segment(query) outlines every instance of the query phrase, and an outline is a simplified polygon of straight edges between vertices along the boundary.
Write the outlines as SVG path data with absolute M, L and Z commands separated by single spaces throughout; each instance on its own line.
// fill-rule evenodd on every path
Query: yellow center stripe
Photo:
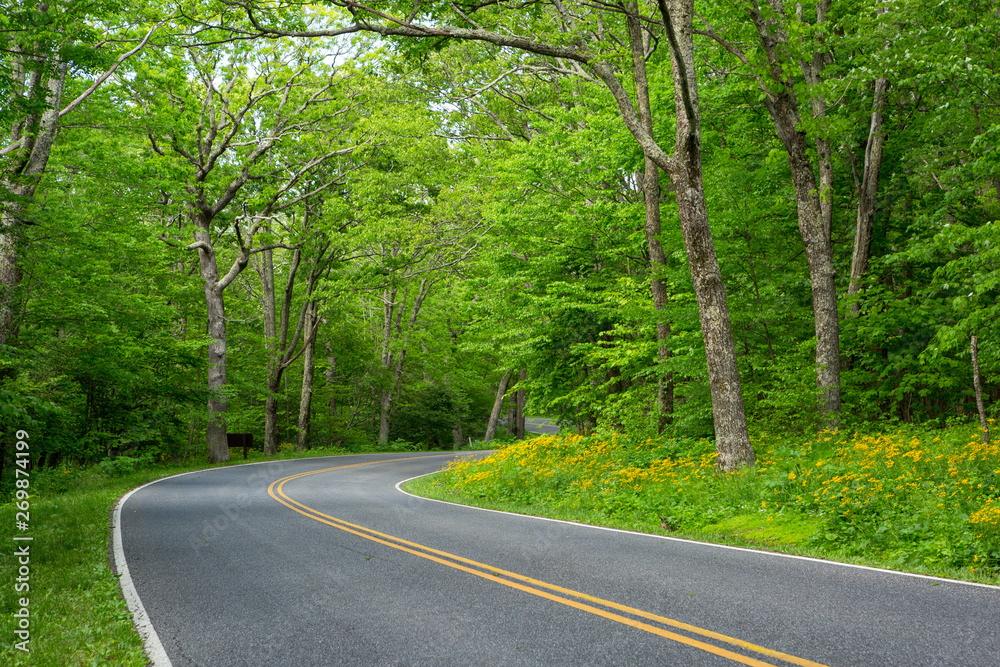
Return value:
M 427 457 L 408 457 L 374 461 L 327 468 L 292 475 L 275 481 L 268 488 L 269 495 L 280 503 L 307 517 L 358 536 L 494 582 L 569 606 L 679 642 L 743 664 L 762 667 L 773 666 L 769 663 L 690 638 L 649 624 L 541 590 L 543 588 L 591 602 L 612 609 L 719 641 L 803 667 L 826 667 L 821 664 L 662 616 L 562 587 L 383 533 L 324 514 L 289 497 L 283 491 L 284 483 L 315 474 L 355 467 Z

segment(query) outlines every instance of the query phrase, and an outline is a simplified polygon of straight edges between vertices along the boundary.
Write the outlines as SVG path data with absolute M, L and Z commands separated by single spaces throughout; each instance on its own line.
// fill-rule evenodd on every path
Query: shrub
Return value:
M 97 465 L 100 472 L 109 477 L 118 477 L 126 475 L 139 469 L 153 464 L 153 455 L 148 453 L 138 457 L 120 456 L 103 460 Z

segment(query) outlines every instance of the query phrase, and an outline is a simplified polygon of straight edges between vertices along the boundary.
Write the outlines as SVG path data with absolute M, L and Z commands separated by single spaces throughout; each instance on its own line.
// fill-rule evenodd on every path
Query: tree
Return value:
M 982 434 L 983 443 L 988 445 L 990 442 L 990 436 L 987 416 L 983 398 L 983 394 L 978 353 L 978 336 L 974 334 L 970 337 L 970 354 L 972 365 L 973 382 L 974 388 L 977 413 Z
M 875 45 L 859 63 L 867 78 L 878 72 L 893 82 L 886 99 L 885 128 L 894 140 L 886 144 L 880 183 L 884 183 L 872 235 L 869 267 L 861 282 L 858 304 L 859 318 L 850 318 L 852 379 L 859 404 L 878 405 L 878 414 L 892 413 L 906 421 L 970 414 L 975 410 L 969 359 L 971 335 L 979 337 L 985 403 L 996 399 L 996 386 L 989 381 L 994 368 L 990 306 L 994 285 L 988 261 L 995 238 L 994 222 L 1000 215 L 994 135 L 1000 122 L 994 107 L 997 76 L 996 16 L 991 4 L 976 1 L 948 6 L 916 0 L 891 4 L 891 12 L 877 16 L 882 3 L 872 5 L 873 30 L 852 37 Z M 920 58 L 910 57 L 919 48 Z
M 875 79 L 869 130 L 865 146 L 861 180 L 857 184 L 858 198 L 856 224 L 850 270 L 850 280 L 847 293 L 849 297 L 857 297 L 861 288 L 861 282 L 869 264 L 876 203 L 886 135 L 884 116 L 886 101 L 890 82 L 887 76 L 880 76 Z M 882 1 L 876 12 L 879 17 L 884 16 L 888 10 L 886 3 Z M 857 316 L 859 312 L 859 303 L 855 301 L 851 303 L 852 315 Z
M 25 300 L 16 353 L 3 361 L 11 373 L 0 387 L 24 397 L 29 408 L 22 424 L 33 418 L 36 430 L 46 435 L 32 446 L 32 463 L 45 466 L 94 462 L 115 454 L 158 459 L 184 456 L 190 423 L 207 397 L 196 376 L 203 371 L 199 338 L 183 334 L 182 318 L 198 310 L 198 289 L 172 268 L 177 260 L 172 249 L 158 240 L 163 230 L 149 208 L 156 194 L 142 146 L 124 124 L 106 113 L 110 90 L 98 91 L 72 124 L 60 129 L 59 142 L 46 166 L 45 179 L 28 209 L 33 224 L 26 227 L 21 265 Z
M 719 469 L 728 470 L 755 461 L 747 430 L 726 298 L 709 227 L 702 184 L 700 132 L 693 50 L 693 0 L 660 0 L 657 8 L 662 19 L 673 65 L 678 124 L 674 156 L 670 156 L 643 127 L 625 83 L 632 76 L 631 67 L 619 75 L 610 57 L 616 46 L 604 27 L 621 23 L 614 11 L 603 13 L 583 3 L 567 5 L 557 1 L 540 7 L 544 19 L 533 25 L 522 12 L 514 18 L 505 13 L 505 3 L 459 7 L 429 7 L 420 12 L 383 10 L 357 2 L 333 3 L 350 11 L 354 23 L 318 30 L 285 29 L 267 21 L 270 17 L 248 2 L 238 3 L 259 35 L 277 37 L 331 37 L 365 30 L 387 37 L 472 40 L 525 51 L 564 62 L 577 72 L 602 82 L 614 98 L 623 122 L 647 156 L 670 175 L 678 193 L 678 208 L 701 318 L 714 411 Z M 551 20 L 558 24 L 561 35 L 554 39 L 544 21 Z M 534 35 L 519 34 L 525 27 L 539 29 Z M 472 27 L 444 23 L 447 18 Z
M 453 267 L 470 255 L 478 243 L 473 232 L 481 226 L 475 222 L 468 228 L 447 221 L 443 223 L 422 231 L 416 239 L 397 238 L 384 248 L 382 256 L 377 259 L 384 268 L 395 267 L 388 284 L 378 295 L 382 313 L 380 334 L 382 363 L 387 372 L 386 385 L 381 394 L 378 440 L 379 444 L 387 444 L 389 437 L 391 409 L 398 394 L 407 356 L 417 324 L 418 317 L 426 300 L 446 269 Z
M 492 440 L 495 435 L 498 425 L 502 408 L 503 400 L 506 392 L 510 370 L 505 370 L 501 378 L 498 387 L 484 438 L 484 442 L 488 442 Z
M 260 279 L 262 312 L 267 360 L 266 393 L 264 415 L 264 452 L 273 455 L 278 447 L 276 395 L 286 369 L 302 355 L 311 363 L 319 321 L 317 287 L 333 262 L 341 258 L 342 250 L 333 244 L 329 237 L 348 226 L 350 222 L 337 229 L 329 229 L 322 214 L 324 192 L 336 186 L 343 186 L 362 164 L 340 160 L 336 166 L 320 167 L 331 158 L 352 152 L 354 121 L 342 120 L 344 126 L 338 130 L 327 128 L 322 141 L 309 134 L 306 141 L 287 141 L 281 156 L 271 157 L 278 163 L 276 171 L 296 174 L 273 193 L 265 192 L 261 210 L 254 215 L 264 223 L 264 229 L 281 237 L 294 248 L 286 276 L 279 315 L 276 300 L 274 254 L 276 248 L 265 249 L 257 255 L 254 267 Z M 305 292 L 292 339 L 289 341 L 292 307 L 298 275 L 304 258 L 308 265 Z M 346 116 L 359 106 L 351 99 L 341 101 L 331 116 Z M 294 211 L 295 206 L 303 209 L 297 216 Z M 311 400 L 311 390 L 305 397 Z
M 0 150 L 0 288 L 0 345 L 8 344 L 16 338 L 21 304 L 17 291 L 20 283 L 19 250 L 23 225 L 32 224 L 25 209 L 38 189 L 58 134 L 61 119 L 75 110 L 116 71 L 123 62 L 143 49 L 158 26 L 151 27 L 134 47 L 124 52 L 80 94 L 62 107 L 72 64 L 93 70 L 107 58 L 99 49 L 110 41 L 99 39 L 104 35 L 89 25 L 95 18 L 106 22 L 108 8 L 102 5 L 84 7 L 73 3 L 42 3 L 17 9 L 5 15 L 0 40 L 3 51 L 3 87 L 9 91 L 9 102 L 0 116 L 10 128 L 7 145 Z M 126 34 L 129 28 L 114 27 Z
M 147 67 L 132 85 L 134 103 L 146 112 L 151 149 L 170 164 L 184 183 L 181 192 L 164 194 L 168 206 L 177 206 L 190 223 L 195 241 L 186 247 L 198 252 L 206 305 L 210 343 L 208 347 L 208 384 L 209 390 L 207 438 L 210 462 L 228 460 L 227 431 L 225 290 L 247 266 L 252 255 L 287 245 L 280 242 L 255 245 L 255 236 L 265 230 L 270 214 L 294 205 L 334 183 L 336 178 L 304 193 L 297 189 L 303 178 L 332 157 L 354 151 L 355 146 L 327 146 L 288 170 L 273 169 L 266 160 L 282 142 L 309 132 L 327 132 L 330 119 L 339 116 L 340 108 L 330 109 L 331 94 L 347 80 L 335 67 L 317 81 L 310 72 L 323 69 L 322 57 L 304 48 L 267 49 L 241 43 L 224 43 L 211 46 L 191 46 L 169 54 L 156 68 Z M 227 212 L 245 186 L 266 180 L 269 188 L 252 203 L 261 208 L 234 215 Z M 225 273 L 220 275 L 220 238 L 236 241 L 237 251 Z
M 312 401 L 314 386 L 314 374 L 316 337 L 315 333 L 320 323 L 319 308 L 319 303 L 316 299 L 307 302 L 305 314 L 305 325 L 312 334 L 308 335 L 304 344 L 303 365 L 303 371 L 298 415 L 296 423 L 297 438 L 296 443 L 299 451 L 303 451 L 308 448 L 310 436 Z
M 298 445 L 370 446 L 380 436 L 444 448 L 495 429 L 506 394 L 514 433 L 525 410 L 541 410 L 583 430 L 615 430 L 637 436 L 720 437 L 724 450 L 740 439 L 712 413 L 740 391 L 715 392 L 722 357 L 738 365 L 751 427 L 769 431 L 814 429 L 824 388 L 817 381 L 815 266 L 804 245 L 774 242 L 801 235 L 803 200 L 820 228 L 853 316 L 842 320 L 844 426 L 893 417 L 902 421 L 989 420 L 1000 404 L 997 253 L 1000 212 L 1000 130 L 996 3 L 862 0 L 852 3 L 713 2 L 692 19 L 688 3 L 596 5 L 548 0 L 528 7 L 500 4 L 399 6 L 312 7 L 250 2 L 257 27 L 228 4 L 224 32 L 197 20 L 158 30 L 159 52 L 126 58 L 151 27 L 108 28 L 114 41 L 98 49 L 93 30 L 116 7 L 100 3 L 21 7 L 0 18 L 5 65 L 0 84 L 11 100 L 0 112 L 17 137 L 0 151 L 5 180 L 7 257 L 18 278 L 0 357 L 0 422 L 43 429 L 42 466 L 114 455 L 187 456 L 211 398 L 215 441 L 226 430 L 263 430 L 268 453 L 298 428 Z M 348 62 L 338 39 L 298 43 L 275 37 L 278 29 L 297 34 L 368 32 L 352 43 L 379 46 Z M 213 347 L 215 393 L 208 393 L 206 347 Z M 701 40 L 736 46 L 747 62 Z M 199 322 L 213 306 L 213 332 Z
M 794 15 L 783 0 L 768 0 L 767 4 L 753 0 L 739 0 L 738 7 L 744 11 L 753 27 L 758 55 L 740 47 L 735 39 L 722 37 L 704 18 L 705 29 L 696 31 L 715 40 L 751 71 L 750 75 L 758 86 L 788 160 L 794 187 L 800 234 L 805 247 L 811 284 L 816 338 L 816 363 L 817 385 L 821 391 L 820 408 L 829 427 L 837 427 L 841 404 L 839 319 L 831 237 L 833 173 L 826 102 L 821 85 L 830 47 L 824 42 L 828 24 L 827 19 L 831 4 L 830 0 L 819 0 L 809 9 L 814 23 L 809 24 L 800 3 Z M 813 122 L 804 124 L 800 109 L 800 90 L 807 89 Z M 810 138 L 815 148 L 816 168 L 812 164 Z
M 666 262 L 666 255 L 660 238 L 661 226 L 659 168 L 649 155 L 644 154 L 643 172 L 640 176 L 645 207 L 645 221 L 644 230 L 647 242 L 650 265 L 651 294 L 658 317 L 656 324 L 658 347 L 657 354 L 659 365 L 664 368 L 671 355 L 669 343 L 671 332 L 670 322 L 661 319 L 669 297 L 667 285 L 662 275 Z M 653 137 L 653 116 L 650 101 L 649 83 L 645 63 L 652 52 L 650 31 L 643 29 L 636 4 L 632 2 L 627 18 L 639 118 L 646 132 Z M 674 387 L 673 372 L 663 369 L 658 376 L 657 408 L 658 412 L 657 431 L 661 434 L 673 420 L 674 404 Z

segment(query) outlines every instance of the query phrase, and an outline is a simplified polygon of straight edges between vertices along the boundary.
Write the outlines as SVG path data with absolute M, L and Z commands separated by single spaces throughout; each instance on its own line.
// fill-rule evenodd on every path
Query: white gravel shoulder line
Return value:
M 398 482 L 395 486 L 396 490 L 406 495 L 423 500 L 476 510 L 517 516 L 574 526 L 641 536 L 662 540 L 694 544 L 721 549 L 751 553 L 774 557 L 807 561 L 832 566 L 865 570 L 938 582 L 990 589 L 1000 592 L 1000 586 L 897 571 L 886 569 L 790 554 L 786 554 L 742 547 L 716 544 L 702 541 L 627 530 L 569 521 L 478 507 L 418 496 L 402 489 L 402 485 L 415 479 L 435 473 L 426 473 Z
M 122 546 L 121 525 L 121 508 L 132 494 L 150 485 L 172 478 L 209 471 L 214 468 L 207 468 L 172 475 L 151 481 L 128 492 L 117 501 L 112 513 L 112 550 L 114 561 L 115 574 L 119 576 L 119 583 L 133 619 L 133 623 L 145 643 L 145 651 L 152 667 L 173 667 L 151 622 L 132 581 Z M 272 464 L 276 461 L 260 461 L 251 463 L 235 464 L 230 467 Z M 310 460 L 333 457 L 321 456 L 287 460 L 292 461 Z
M 150 621 L 132 581 L 123 550 L 121 531 L 121 508 L 133 493 L 160 480 L 155 480 L 128 492 L 116 504 L 112 514 L 113 534 L 113 552 L 115 568 L 123 594 L 133 618 L 133 622 L 145 645 L 145 651 L 153 667 L 173 667 L 157 634 Z
M 146 647 L 146 654 L 152 667 L 174 667 L 152 624 L 132 581 L 132 576 L 128 569 L 128 564 L 125 560 L 125 551 L 122 547 L 122 524 L 121 520 L 122 506 L 135 492 L 164 480 L 216 469 L 217 468 L 206 468 L 202 470 L 193 470 L 155 479 L 131 490 L 119 499 L 111 515 L 111 546 L 115 561 L 115 571 L 129 610 L 132 614 L 132 623 Z M 256 461 L 252 463 L 239 463 L 235 465 L 258 465 L 272 461 Z
M 151 481 L 128 492 L 117 501 L 112 513 L 112 544 L 115 572 L 119 577 L 119 581 L 122 592 L 133 618 L 133 624 L 144 641 L 146 653 L 152 667 L 172 667 L 172 664 L 151 622 L 132 581 L 122 546 L 121 525 L 121 508 L 131 495 L 144 488 L 165 480 L 181 476 L 205 472 L 212 469 L 213 468 L 184 472 Z M 234 468 L 239 465 L 259 465 L 273 462 L 271 461 L 230 465 Z M 308 457 L 312 458 L 327 458 L 325 457 Z

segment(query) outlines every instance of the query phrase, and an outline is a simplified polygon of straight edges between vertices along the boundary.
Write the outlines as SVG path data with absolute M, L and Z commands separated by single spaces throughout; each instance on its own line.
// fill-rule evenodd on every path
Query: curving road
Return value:
M 117 565 L 154 664 L 223 666 L 234 665 L 727 665 L 1000 666 L 1000 589 L 486 511 L 416 498 L 398 491 L 397 482 L 441 468 L 452 455 L 381 454 L 294 460 L 216 469 L 171 477 L 137 489 L 120 502 L 115 514 Z

